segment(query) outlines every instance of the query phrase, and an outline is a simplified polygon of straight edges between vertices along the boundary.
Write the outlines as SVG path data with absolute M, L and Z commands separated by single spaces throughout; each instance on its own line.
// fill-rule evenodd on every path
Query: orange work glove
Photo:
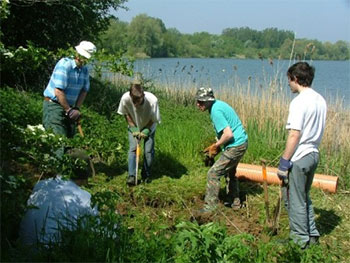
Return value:
M 204 154 L 205 152 L 210 158 L 214 158 L 218 153 L 219 155 L 220 149 L 220 147 L 217 147 L 215 143 L 214 143 L 208 147 L 204 150 Z

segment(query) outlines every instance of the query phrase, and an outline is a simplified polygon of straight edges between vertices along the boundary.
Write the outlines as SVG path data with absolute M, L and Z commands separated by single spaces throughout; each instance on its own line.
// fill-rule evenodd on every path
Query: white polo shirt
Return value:
M 289 108 L 289 114 L 286 129 L 292 129 L 300 131 L 301 137 L 298 145 L 291 159 L 292 162 L 296 161 L 300 159 L 311 152 L 318 152 L 318 148 L 322 138 L 324 131 L 326 119 L 327 107 L 326 103 L 323 97 L 311 88 L 307 88 L 301 92 L 292 101 Z
M 144 104 L 135 107 L 133 103 L 129 92 L 124 93 L 120 101 L 118 109 L 118 114 L 123 115 L 129 114 L 136 125 L 142 130 L 148 124 L 151 119 L 153 123 L 151 130 L 152 134 L 155 130 L 157 124 L 161 122 L 157 97 L 151 93 L 145 91 Z

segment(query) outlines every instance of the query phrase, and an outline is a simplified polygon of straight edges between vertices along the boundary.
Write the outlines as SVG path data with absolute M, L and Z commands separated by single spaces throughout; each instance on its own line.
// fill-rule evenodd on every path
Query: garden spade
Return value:
M 92 177 L 96 176 L 95 175 L 95 170 L 94 165 L 90 157 L 89 159 L 89 163 L 92 173 Z M 82 129 L 81 124 L 82 123 L 78 122 L 77 126 L 79 133 L 81 136 L 82 137 L 84 138 L 84 134 Z
M 136 155 L 136 167 L 135 171 L 136 169 L 135 174 L 135 185 L 137 185 L 138 181 L 138 171 L 139 161 L 141 149 L 140 144 L 140 139 L 136 138 L 135 139 L 137 140 Z
M 280 187 L 279 198 L 278 198 L 276 206 L 274 210 L 274 215 L 272 225 L 272 234 L 277 234 L 279 225 L 279 221 L 281 210 L 282 196 L 282 192 L 283 182 L 282 180 L 282 185 Z
M 264 192 L 265 203 L 266 217 L 266 222 L 269 227 L 271 226 L 270 222 L 269 207 L 268 193 L 267 182 L 266 162 L 267 161 L 262 159 L 261 161 L 262 165 L 263 184 Z

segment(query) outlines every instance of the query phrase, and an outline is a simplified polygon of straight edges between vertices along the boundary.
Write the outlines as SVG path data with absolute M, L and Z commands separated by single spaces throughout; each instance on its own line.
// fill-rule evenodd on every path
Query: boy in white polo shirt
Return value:
M 290 238 L 297 243 L 303 248 L 307 248 L 311 244 L 317 243 L 320 235 L 315 224 L 313 206 L 309 194 L 314 176 L 319 160 L 319 152 L 318 148 L 324 132 L 326 118 L 327 106 L 323 97 L 311 88 L 311 86 L 314 76 L 315 69 L 306 62 L 298 62 L 290 67 L 287 72 L 289 84 L 292 93 L 298 93 L 298 96 L 293 99 L 290 105 L 288 119 L 286 127 L 289 131 L 288 137 L 285 149 L 280 161 L 277 174 L 283 182 L 283 189 L 285 202 L 287 206 L 290 224 Z

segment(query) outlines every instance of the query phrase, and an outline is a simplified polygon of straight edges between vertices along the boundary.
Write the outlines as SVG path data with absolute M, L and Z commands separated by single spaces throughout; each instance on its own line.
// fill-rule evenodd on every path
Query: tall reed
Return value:
M 279 152 L 283 151 L 287 132 L 285 129 L 289 107 L 292 97 L 281 91 L 281 90 L 290 88 L 281 83 L 271 82 L 259 89 L 251 90 L 249 86 L 236 85 L 233 87 L 221 87 L 218 91 L 214 89 L 215 98 L 225 101 L 233 107 L 240 117 L 245 127 L 249 126 L 252 121 L 255 123 L 254 129 L 258 129 L 265 136 L 264 140 L 271 142 L 275 142 L 279 139 Z M 350 155 L 350 111 L 340 103 L 328 105 L 327 120 L 324 136 L 320 147 L 321 149 L 322 159 L 319 170 L 323 173 L 334 175 L 341 176 L 341 181 L 348 186 L 346 182 L 350 177 L 350 167 L 349 163 Z M 186 88 L 183 86 L 177 87 L 173 86 L 157 84 L 154 89 L 159 91 L 165 99 L 172 100 L 185 105 L 194 105 L 196 88 L 194 85 Z M 250 141 L 250 147 L 254 147 L 251 143 L 255 143 Z M 280 136 L 275 136 L 277 131 Z M 276 159 L 271 156 L 272 159 Z

